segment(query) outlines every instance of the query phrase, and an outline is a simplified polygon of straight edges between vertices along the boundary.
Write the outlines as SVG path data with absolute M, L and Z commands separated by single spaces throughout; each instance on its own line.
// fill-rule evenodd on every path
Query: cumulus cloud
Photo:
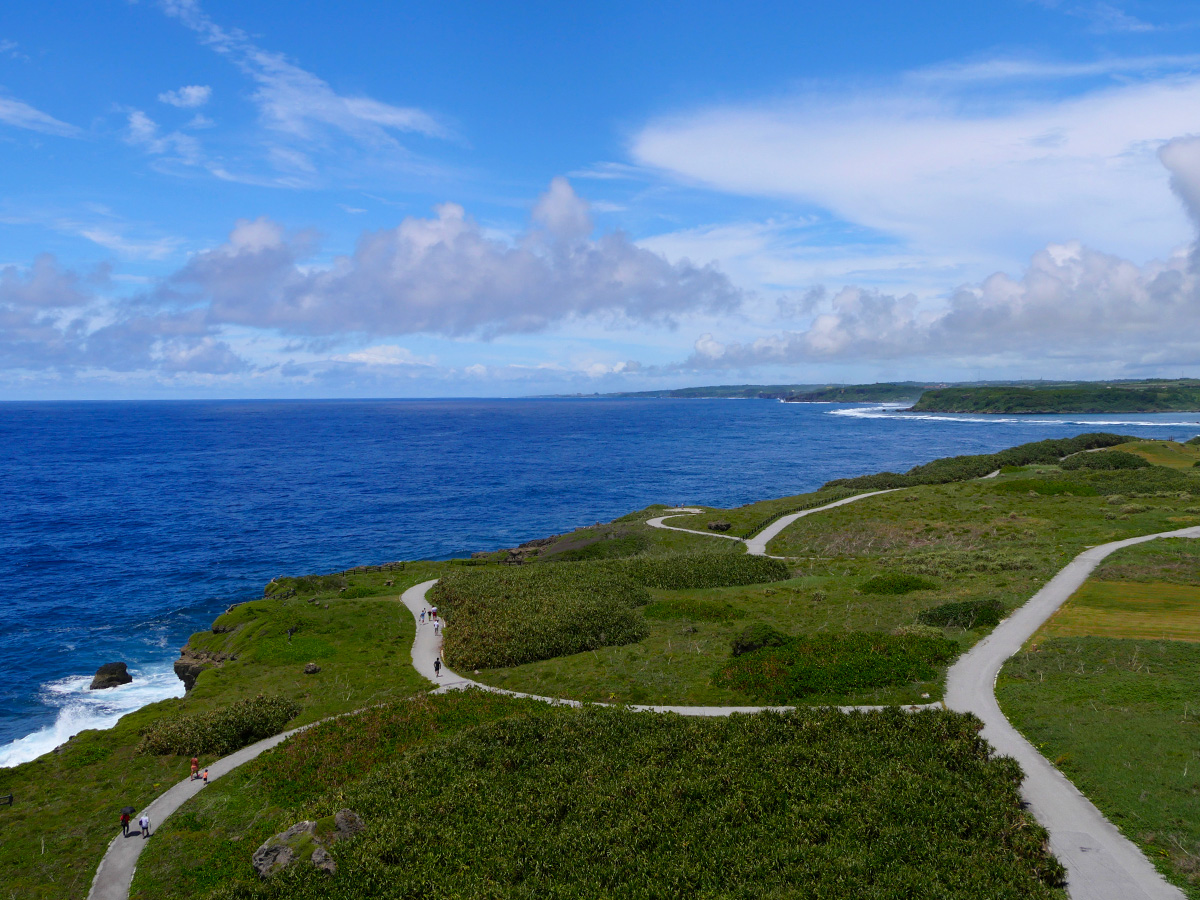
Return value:
M 100 267 L 87 278 L 60 267 L 53 255 L 42 254 L 26 270 L 12 265 L 0 270 L 0 369 L 76 371 L 90 369 L 124 372 L 151 370 L 167 374 L 188 373 L 229 374 L 248 370 L 249 364 L 213 334 L 213 326 L 197 311 L 170 311 L 114 302 L 96 291 L 109 286 L 107 267 Z
M 396 228 L 364 233 L 352 255 L 337 258 L 328 267 L 314 268 L 302 263 L 314 251 L 313 234 L 288 235 L 281 226 L 266 219 L 239 222 L 224 245 L 198 255 L 168 280 L 161 297 L 207 305 L 211 322 L 268 328 L 299 335 L 363 333 L 390 335 L 421 333 L 458 336 L 540 331 L 571 318 L 596 317 L 671 325 L 679 315 L 691 312 L 729 312 L 738 306 L 742 294 L 714 267 L 672 262 L 637 246 L 619 231 L 594 238 L 586 204 L 563 178 L 555 180 L 533 209 L 533 227 L 511 242 L 491 237 L 456 204 L 440 205 L 434 218 L 406 218 Z
M 1029 362 L 1043 359 L 1120 362 L 1132 367 L 1185 362 L 1193 365 L 1200 348 L 1200 283 L 1186 253 L 1144 266 L 1073 243 L 1052 245 L 1037 253 L 1020 279 L 997 273 L 979 283 L 959 287 L 943 303 L 930 305 L 911 295 L 900 296 L 849 286 L 827 297 L 817 296 L 805 326 L 747 342 L 720 343 L 703 334 L 684 368 L 746 368 L 766 364 L 828 362 L 871 362 L 907 359 L 917 362 L 948 360 L 974 365 L 1009 360 Z
M 159 101 L 180 108 L 195 108 L 205 105 L 211 97 L 211 86 L 188 85 L 173 91 L 162 92 L 158 96 Z

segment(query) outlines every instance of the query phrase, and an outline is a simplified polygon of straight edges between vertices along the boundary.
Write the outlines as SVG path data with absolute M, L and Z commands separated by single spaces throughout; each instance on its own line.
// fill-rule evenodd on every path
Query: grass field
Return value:
M 1153 582 L 1117 582 L 1090 580 L 1081 587 L 1040 630 L 1038 638 L 1091 636 L 1096 637 L 1200 642 L 1200 586 Z
M 1005 666 L 996 685 L 1001 708 L 1018 729 L 1121 829 L 1171 881 L 1183 888 L 1192 899 L 1200 895 L 1200 644 L 1175 641 L 1144 641 L 1083 637 L 1038 639 L 1037 648 L 1020 653 Z
M 569 709 L 469 692 L 390 705 L 336 725 L 320 726 L 207 788 L 162 828 L 138 865 L 134 898 L 393 898 L 609 897 L 978 898 L 1061 898 L 1061 870 L 1045 850 L 1045 833 L 1021 808 L 1017 791 L 1019 773 L 1012 761 L 990 758 L 973 718 L 947 712 L 854 714 L 820 711 L 704 719 L 599 709 Z M 332 877 L 300 864 L 262 883 L 248 864 L 258 842 L 295 820 L 324 816 L 343 806 L 359 811 L 368 826 L 361 837 L 332 849 L 339 869 Z
M 1153 464 L 1179 469 L 1192 469 L 1200 460 L 1200 445 L 1193 445 L 1169 440 L 1167 441 L 1137 441 L 1115 446 L 1113 450 L 1121 450 L 1139 455 Z
M 1172 539 L 1142 543 L 1111 554 L 1089 580 L 1002 670 L 996 692 L 1006 716 L 1053 762 L 1169 877 L 1193 898 L 1200 898 L 1200 646 L 1197 628 L 1200 605 L 1200 540 Z
M 397 603 L 398 591 L 431 577 L 438 567 L 414 563 L 401 572 L 350 577 L 359 587 L 395 579 L 395 585 L 377 599 L 341 600 L 331 591 L 313 605 L 304 594 L 284 600 L 258 600 L 236 608 L 216 621 L 236 631 L 204 634 L 195 642 L 231 652 L 238 657 L 201 674 L 194 689 L 184 698 L 159 702 L 124 717 L 111 730 L 82 732 L 54 753 L 17 767 L 0 769 L 0 795 L 14 794 L 14 806 L 0 808 L 0 899 L 5 900 L 78 900 L 85 897 L 100 858 L 118 828 L 119 808 L 129 804 L 139 809 L 189 772 L 185 757 L 137 755 L 140 728 L 172 712 L 203 713 L 262 692 L 290 697 L 303 704 L 294 726 L 392 698 L 408 696 L 426 685 L 411 667 L 408 650 L 415 635 L 411 615 Z M 313 677 L 302 674 L 302 666 L 312 658 L 323 670 Z M 300 627 L 288 643 L 287 628 Z

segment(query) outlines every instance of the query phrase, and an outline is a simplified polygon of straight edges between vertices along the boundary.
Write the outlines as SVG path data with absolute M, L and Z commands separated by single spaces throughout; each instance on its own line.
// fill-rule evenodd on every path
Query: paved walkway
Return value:
M 781 517 L 750 538 L 741 538 L 716 532 L 702 531 L 665 524 L 663 520 L 677 516 L 705 512 L 701 509 L 688 507 L 670 509 L 664 515 L 647 520 L 647 525 L 651 527 L 731 540 L 747 544 L 747 554 L 765 556 L 768 543 L 795 521 L 806 516 L 858 501 L 866 498 L 888 493 L 898 489 L 889 489 L 859 494 L 817 507 Z
M 1083 582 L 1102 559 L 1119 548 L 1163 537 L 1200 538 L 1200 527 L 1113 542 L 1084 552 L 951 668 L 947 678 L 946 705 L 953 710 L 976 713 L 985 723 L 983 734 L 999 752 L 1016 757 L 1026 774 L 1021 791 L 1039 821 L 1050 831 L 1052 851 L 1068 869 L 1068 892 L 1072 900 L 1182 900 L 1184 894 L 1163 879 L 1143 855 L 1062 775 L 1008 723 L 995 700 L 994 681 L 1002 665 Z M 411 653 L 413 667 L 442 691 L 471 687 L 573 707 L 583 705 L 577 701 L 518 693 L 478 683 L 443 666 L 437 674 L 432 663 L 440 656 L 442 639 L 430 622 L 420 623 L 419 612 L 428 606 L 427 594 L 436 578 L 407 589 L 400 598 L 418 622 Z M 117 834 L 99 865 L 88 900 L 126 900 L 144 840 L 132 833 L 128 839 Z M 154 828 L 204 787 L 202 782 L 184 779 L 146 807 Z M 211 782 L 310 725 L 263 740 L 209 765 Z M 750 552 L 765 555 L 765 544 L 797 518 L 888 491 L 859 495 L 784 517 L 746 543 Z M 638 710 L 700 716 L 722 716 L 789 707 L 634 706 Z M 694 511 L 683 507 L 648 522 L 651 526 L 735 540 L 743 539 L 664 525 L 662 519 Z M 840 707 L 845 711 L 878 707 Z
M 1112 542 L 1084 551 L 949 670 L 945 703 L 952 710 L 973 712 L 984 721 L 983 736 L 1001 753 L 1016 758 L 1026 775 L 1021 792 L 1037 819 L 1049 830 L 1052 851 L 1068 869 L 1068 891 L 1073 900 L 1183 900 L 1183 892 L 1166 882 L 1135 844 L 1129 840 L 1013 727 L 1001 711 L 994 694 L 995 680 L 1004 662 L 1015 653 L 1085 580 L 1102 560 L 1115 550 L 1162 537 L 1200 538 L 1200 527 Z

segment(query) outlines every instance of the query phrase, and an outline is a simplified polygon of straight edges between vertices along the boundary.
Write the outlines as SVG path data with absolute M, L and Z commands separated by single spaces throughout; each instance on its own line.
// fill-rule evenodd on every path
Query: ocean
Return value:
M 47 752 L 80 729 L 109 727 L 124 713 L 183 691 L 171 668 L 180 646 L 230 604 L 258 597 L 269 578 L 403 559 L 442 559 L 505 546 L 615 517 L 657 502 L 729 506 L 812 490 L 831 478 L 888 470 L 899 471 L 941 456 L 994 451 L 1017 443 L 1099 430 L 1184 439 L 1200 433 L 1200 415 L 1082 416 L 991 416 L 899 415 L 874 407 L 739 400 L 514 399 L 507 400 L 240 401 L 0 403 L 0 557 L 5 561 L 0 602 L 0 766 L 14 765 Z M 127 661 L 136 681 L 121 688 L 91 693 L 86 688 L 99 664 Z

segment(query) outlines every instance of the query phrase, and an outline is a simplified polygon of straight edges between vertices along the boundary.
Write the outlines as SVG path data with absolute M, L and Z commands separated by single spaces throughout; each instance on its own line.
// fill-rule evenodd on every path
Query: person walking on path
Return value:
M 122 813 L 120 819 L 124 838 L 129 836 L 130 813 Z
M 209 781 L 209 771 L 207 767 L 203 770 L 203 785 L 207 785 Z
M 440 678 L 440 672 L 442 665 L 440 658 L 436 656 L 433 664 L 436 676 Z
M 426 614 L 426 609 L 422 608 L 419 618 L 419 622 L 423 625 L 425 620 Z
M 436 621 L 435 620 L 434 627 L 434 632 L 436 636 L 440 634 L 441 623 Z
M 194 781 L 197 777 L 199 767 L 198 762 L 198 757 L 193 757 L 191 760 L 191 773 L 190 778 Z
M 139 821 L 141 832 L 143 839 L 147 839 L 150 835 L 151 821 L 149 816 L 144 812 Z

